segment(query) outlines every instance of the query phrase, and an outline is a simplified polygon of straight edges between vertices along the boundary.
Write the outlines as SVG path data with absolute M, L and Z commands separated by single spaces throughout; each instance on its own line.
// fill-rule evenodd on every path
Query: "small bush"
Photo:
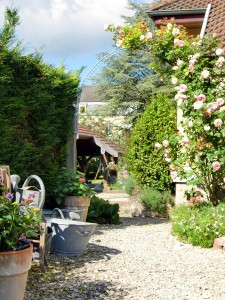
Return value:
M 127 194 L 131 196 L 136 187 L 136 180 L 131 176 L 129 176 L 126 180 L 124 184 L 124 189 Z
M 161 192 L 155 189 L 151 188 L 144 188 L 140 193 L 139 195 L 141 202 L 144 206 L 144 208 L 150 212 L 155 214 L 159 214 L 161 216 L 167 216 L 168 208 L 169 205 L 173 206 L 174 204 L 173 198 L 169 191 Z
M 204 204 L 192 206 L 178 206 L 172 209 L 170 213 L 170 218 L 172 222 L 172 230 L 173 234 L 177 236 L 180 240 L 185 241 L 195 246 L 199 246 L 204 248 L 208 248 L 212 247 L 214 242 L 215 238 L 220 237 L 225 235 L 225 204 L 222 203 L 215 207 L 213 207 L 209 204 Z
M 105 200 L 94 195 L 94 196 L 91 197 L 91 201 L 88 212 L 87 218 L 87 222 L 92 222 L 100 224 L 120 224 L 119 215 L 119 205 L 117 204 L 110 204 L 108 200 Z

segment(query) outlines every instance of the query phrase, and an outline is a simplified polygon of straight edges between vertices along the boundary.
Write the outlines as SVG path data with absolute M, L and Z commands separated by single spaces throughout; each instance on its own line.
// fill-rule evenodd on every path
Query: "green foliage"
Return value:
M 9 251 L 19 249 L 22 245 L 25 238 L 33 237 L 37 237 L 41 230 L 40 224 L 41 220 L 39 216 L 39 211 L 29 208 L 29 203 L 16 203 L 12 201 L 13 195 L 9 193 L 4 193 L 1 183 L 1 177 L 0 179 L 0 252 Z
M 55 181 L 56 187 L 54 190 L 54 192 L 56 196 L 56 200 L 57 204 L 61 205 L 66 195 L 67 196 L 76 196 L 87 197 L 93 194 L 94 194 L 94 192 L 85 182 L 84 174 L 78 171 L 70 170 L 65 170 L 63 169 L 57 176 Z
M 173 206 L 174 204 L 174 200 L 170 192 L 169 191 L 165 191 L 161 192 L 155 189 L 151 188 L 145 188 L 141 190 L 139 195 L 141 202 L 144 206 L 146 210 L 154 214 L 156 213 L 161 216 L 167 216 L 168 212 L 168 205 Z
M 94 196 L 91 197 L 91 200 L 88 212 L 87 218 L 87 222 L 94 222 L 100 224 L 120 224 L 119 215 L 119 204 L 110 204 L 108 200 L 105 200 L 94 195 Z
M 177 236 L 181 240 L 190 243 L 195 246 L 199 246 L 205 248 L 213 247 L 212 246 L 214 242 L 215 238 L 221 237 L 225 235 L 225 205 L 223 202 L 216 207 L 212 207 L 209 203 L 207 204 L 201 204 L 193 206 L 180 206 L 174 207 L 170 213 L 170 218 L 172 222 L 172 228 L 173 234 Z
M 79 81 L 79 72 L 73 74 L 69 72 L 63 67 L 56 68 L 43 62 L 40 54 L 30 54 L 24 55 L 20 47 L 20 43 L 14 43 L 15 28 L 19 18 L 16 10 L 7 10 L 5 23 L 0 33 L 0 118 L 1 138 L 0 143 L 1 153 L 0 164 L 5 165 L 9 165 L 12 173 L 18 174 L 22 180 L 32 174 L 36 174 L 41 177 L 46 187 L 47 197 L 49 197 L 53 190 L 54 178 L 60 168 L 66 164 L 66 145 L 68 138 L 72 134 L 73 104 L 76 100 L 75 97 Z
M 124 185 L 124 189 L 127 194 L 131 196 L 137 185 L 135 178 L 132 176 L 130 176 L 125 180 Z
M 171 102 L 168 96 L 159 94 L 148 106 L 143 114 L 136 124 L 132 132 L 130 143 L 127 154 L 128 165 L 130 170 L 133 174 L 138 183 L 138 184 L 148 186 L 160 190 L 166 190 L 171 188 L 171 183 L 172 181 L 169 175 L 169 167 L 167 162 L 163 159 L 164 153 L 159 153 L 155 147 L 157 141 L 165 139 L 176 131 L 176 108 L 173 102 Z

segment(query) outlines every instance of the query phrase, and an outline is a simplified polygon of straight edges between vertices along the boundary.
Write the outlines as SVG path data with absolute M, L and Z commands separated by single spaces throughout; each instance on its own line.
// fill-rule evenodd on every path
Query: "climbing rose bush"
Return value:
M 114 39 L 117 47 L 122 47 L 136 49 L 148 49 L 154 56 L 154 61 L 151 65 L 156 72 L 160 72 L 162 78 L 171 76 L 171 83 L 174 87 L 174 99 L 177 103 L 179 114 L 181 115 L 176 135 L 172 136 L 165 141 L 158 141 L 155 146 L 160 151 L 165 151 L 165 160 L 170 164 L 171 176 L 174 180 L 178 177 L 187 180 L 187 184 L 200 186 L 205 190 L 207 199 L 214 205 L 218 204 L 222 198 L 225 179 L 225 126 L 224 122 L 225 118 L 225 66 L 224 51 L 219 45 L 219 41 L 215 35 L 204 38 L 194 38 L 188 35 L 184 27 L 178 26 L 171 21 L 168 21 L 153 33 L 149 31 L 145 22 L 136 23 L 134 26 L 116 27 L 112 25 L 108 25 L 107 30 L 114 32 Z M 177 159 L 173 161 L 170 157 L 170 154 L 175 148 L 177 152 Z

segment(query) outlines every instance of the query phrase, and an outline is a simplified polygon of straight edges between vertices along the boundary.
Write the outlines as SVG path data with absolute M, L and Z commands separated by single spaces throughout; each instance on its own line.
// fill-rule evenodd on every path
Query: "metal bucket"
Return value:
M 53 229 L 51 245 L 51 253 L 66 256 L 81 256 L 85 250 L 92 235 L 97 225 L 96 223 L 92 223 L 76 221 L 68 219 L 51 218 L 50 221 L 52 229 Z

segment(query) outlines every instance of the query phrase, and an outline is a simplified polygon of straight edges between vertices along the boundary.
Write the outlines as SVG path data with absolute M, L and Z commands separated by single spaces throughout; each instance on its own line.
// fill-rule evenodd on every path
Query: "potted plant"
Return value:
M 84 213 L 81 221 L 86 221 L 87 214 L 90 203 L 90 198 L 94 193 L 93 189 L 88 186 L 85 179 L 84 174 L 78 171 L 72 170 L 62 170 L 58 175 L 56 181 L 56 187 L 54 190 L 56 197 L 56 201 L 58 205 L 69 209 L 80 208 L 84 209 Z
M 37 236 L 41 232 L 39 212 L 29 207 L 29 200 L 27 203 L 21 202 L 22 203 L 13 202 L 13 195 L 5 192 L 0 177 L 0 299 L 9 300 L 23 300 L 27 279 L 28 271 L 31 267 L 33 247 L 28 238 Z

